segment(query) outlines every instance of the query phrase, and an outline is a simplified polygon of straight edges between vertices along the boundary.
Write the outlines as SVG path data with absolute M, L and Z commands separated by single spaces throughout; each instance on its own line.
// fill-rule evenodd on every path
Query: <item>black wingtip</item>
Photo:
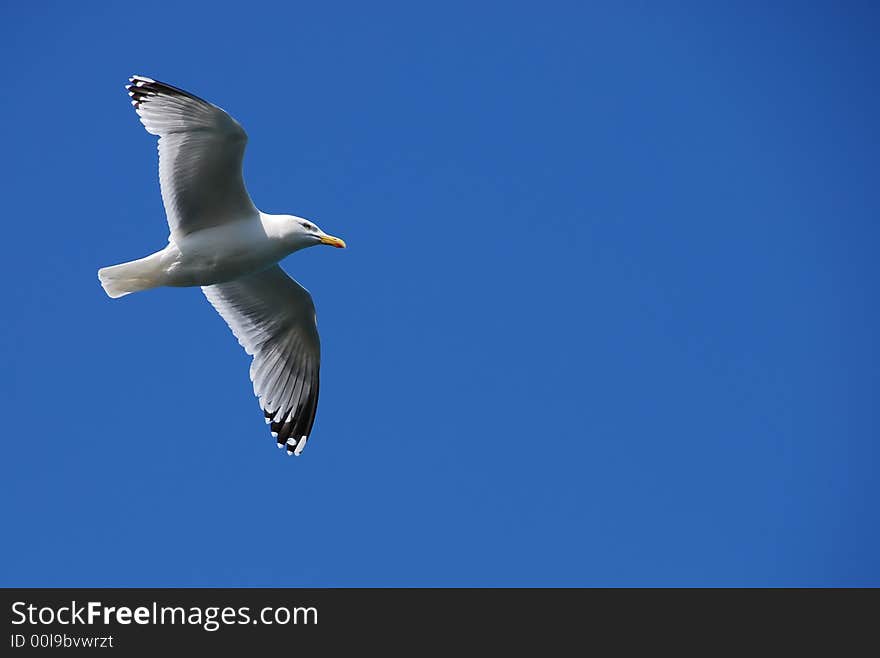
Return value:
M 207 101 L 189 92 L 169 84 L 144 76 L 138 75 L 134 75 L 129 78 L 130 84 L 125 86 L 131 95 L 133 91 L 136 107 L 148 97 L 163 94 L 172 96 L 177 95 L 187 97 L 200 102 L 210 105 Z

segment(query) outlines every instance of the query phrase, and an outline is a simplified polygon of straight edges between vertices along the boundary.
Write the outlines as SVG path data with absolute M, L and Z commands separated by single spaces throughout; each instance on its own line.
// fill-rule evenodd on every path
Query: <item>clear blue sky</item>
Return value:
M 3 216 L 2 427 L 0 585 L 49 586 L 646 585 L 880 585 L 878 442 L 878 225 L 880 13 L 868 3 L 435 3 L 114 3 L 4 3 L 0 22 Z M 157 181 L 155 145 L 130 108 L 123 84 L 136 72 L 186 88 L 229 110 L 250 132 L 244 174 L 260 209 L 307 216 L 348 242 L 348 251 L 313 248 L 282 263 L 315 296 L 324 351 L 321 396 L 313 438 L 302 458 L 286 458 L 268 435 L 247 376 L 248 358 L 198 290 L 157 290 L 110 301 L 98 285 L 96 269 L 159 249 L 168 236 Z

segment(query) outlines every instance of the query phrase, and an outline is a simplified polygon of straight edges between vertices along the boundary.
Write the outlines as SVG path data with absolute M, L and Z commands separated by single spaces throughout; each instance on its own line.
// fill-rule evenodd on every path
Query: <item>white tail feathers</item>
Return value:
M 138 260 L 99 269 L 98 277 L 102 286 L 109 297 L 118 298 L 128 294 L 156 287 L 161 284 L 157 276 L 156 262 L 152 255 Z

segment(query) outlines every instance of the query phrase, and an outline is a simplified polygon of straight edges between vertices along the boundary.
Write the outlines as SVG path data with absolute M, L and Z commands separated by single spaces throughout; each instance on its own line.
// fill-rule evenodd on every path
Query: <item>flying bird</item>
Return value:
M 126 87 L 135 110 L 148 133 L 158 136 L 160 188 L 170 233 L 166 247 L 141 259 L 100 269 L 97 277 L 110 298 L 163 286 L 180 287 L 199 286 L 252 359 L 250 376 L 267 424 L 279 447 L 300 456 L 315 421 L 319 387 L 320 347 L 314 304 L 308 291 L 285 273 L 277 263 L 291 253 L 317 244 L 345 248 L 344 241 L 321 230 L 315 223 L 297 216 L 264 214 L 254 206 L 243 181 L 242 162 L 248 136 L 238 122 L 220 108 L 192 94 L 162 82 L 136 75 Z

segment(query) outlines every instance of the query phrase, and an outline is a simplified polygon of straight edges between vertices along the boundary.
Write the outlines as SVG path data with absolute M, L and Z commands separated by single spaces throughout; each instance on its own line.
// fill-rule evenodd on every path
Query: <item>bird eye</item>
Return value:
M 309 223 L 305 222 L 302 225 L 306 230 L 311 231 L 315 231 L 315 226 Z

